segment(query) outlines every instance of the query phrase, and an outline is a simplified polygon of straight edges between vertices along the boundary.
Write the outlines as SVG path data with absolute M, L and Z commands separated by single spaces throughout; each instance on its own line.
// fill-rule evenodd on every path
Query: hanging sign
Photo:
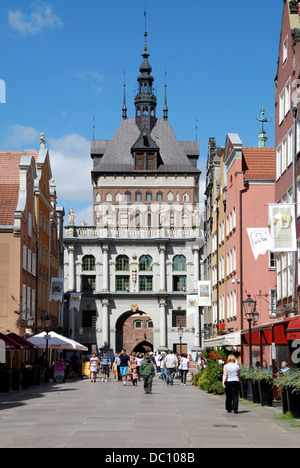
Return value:
M 295 204 L 269 204 L 269 222 L 271 229 L 271 252 L 286 252 L 297 251 L 296 229 L 295 216 Z

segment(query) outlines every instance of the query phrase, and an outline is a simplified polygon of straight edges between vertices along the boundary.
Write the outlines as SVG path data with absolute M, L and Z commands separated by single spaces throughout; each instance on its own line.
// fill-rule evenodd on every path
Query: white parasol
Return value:
M 88 351 L 88 348 L 79 343 L 75 342 L 75 341 L 61 335 L 60 335 L 53 331 L 49 332 L 49 333 L 43 332 L 27 339 L 32 343 L 40 348 L 47 348 L 47 344 L 46 343 L 48 339 L 48 350 L 49 349 L 63 349 L 83 351 Z

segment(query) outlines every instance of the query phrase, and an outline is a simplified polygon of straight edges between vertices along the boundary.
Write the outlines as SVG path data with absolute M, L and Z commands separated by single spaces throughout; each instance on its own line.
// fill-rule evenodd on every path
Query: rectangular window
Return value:
M 277 148 L 276 155 L 276 180 L 278 180 L 280 178 L 281 174 L 281 145 Z
M 116 279 L 116 291 L 129 291 L 130 287 L 130 277 L 128 276 L 117 276 Z
M 186 276 L 182 275 L 178 276 L 179 275 L 174 275 L 173 278 L 173 291 L 186 291 Z
M 151 276 L 139 276 L 139 290 L 142 292 L 151 292 L 153 288 L 153 277 Z
M 284 118 L 285 112 L 284 104 L 285 90 L 283 90 L 280 95 L 279 100 L 279 125 L 283 122 Z
M 82 327 L 85 328 L 94 328 L 95 323 L 97 314 L 95 310 L 83 310 L 82 313 Z
M 285 114 L 286 116 L 289 111 L 291 106 L 290 102 L 291 98 L 291 89 L 290 80 L 289 80 L 285 87 Z
M 287 164 L 288 166 L 292 163 L 293 159 L 293 131 L 291 130 L 288 135 L 288 142 L 287 159 Z
M 186 311 L 181 311 L 183 310 L 177 311 L 173 310 L 172 313 L 172 328 L 185 327 L 186 327 Z
M 281 170 L 282 174 L 286 169 L 287 165 L 287 160 L 286 155 L 287 157 L 286 144 L 286 138 L 284 138 L 284 140 L 282 142 L 282 155 L 281 153 L 282 159 L 282 166 Z
M 282 53 L 283 53 L 282 57 L 282 61 L 283 65 L 287 60 L 288 56 L 288 37 L 287 35 L 283 42 L 283 49 Z
M 281 279 L 281 257 L 280 255 L 276 257 L 276 266 L 277 284 L 277 300 L 280 300 L 282 297 L 282 289 L 281 284 L 282 286 Z
M 91 292 L 95 291 L 96 279 L 96 277 L 95 276 L 83 275 L 82 278 L 82 291 L 85 292 Z

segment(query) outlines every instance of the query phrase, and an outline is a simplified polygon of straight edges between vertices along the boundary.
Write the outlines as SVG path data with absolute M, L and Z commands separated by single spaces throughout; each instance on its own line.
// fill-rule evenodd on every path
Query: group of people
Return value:
M 153 377 L 157 374 L 159 380 L 165 381 L 169 385 L 173 385 L 175 375 L 176 371 L 180 371 L 181 385 L 186 386 L 187 376 L 189 369 L 189 365 L 190 359 L 188 359 L 187 354 L 178 355 L 171 351 L 165 352 L 158 352 L 154 355 L 153 351 L 145 354 L 132 352 L 130 356 L 126 354 L 126 350 L 123 348 L 121 352 L 116 354 L 112 361 L 106 352 L 102 353 L 98 358 L 95 352 L 90 359 L 90 378 L 92 383 L 96 381 L 98 372 L 100 372 L 101 381 L 109 381 L 110 372 L 113 371 L 115 381 L 122 381 L 122 385 L 126 386 L 127 382 L 131 381 L 133 386 L 137 386 L 138 382 L 143 378 L 145 394 L 148 394 L 152 392 Z

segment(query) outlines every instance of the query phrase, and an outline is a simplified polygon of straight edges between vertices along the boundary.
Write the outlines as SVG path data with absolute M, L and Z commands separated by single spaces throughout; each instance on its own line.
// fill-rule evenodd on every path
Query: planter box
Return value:
M 288 399 L 287 390 L 285 389 L 281 389 L 281 400 L 282 410 L 283 414 L 285 414 L 289 411 L 288 404 Z
M 260 402 L 262 406 L 272 406 L 273 396 L 273 385 L 272 383 L 265 380 L 260 380 L 259 382 L 259 386 Z
M 253 403 L 259 404 L 261 403 L 260 396 L 259 387 L 258 382 L 254 381 L 256 382 L 251 382 L 252 392 L 252 399 Z
M 295 418 L 300 418 L 300 394 L 293 394 L 290 388 L 288 388 L 286 393 L 287 393 L 288 410 L 292 413 Z
M 1 370 L 0 373 L 0 392 L 4 392 L 7 393 L 10 391 L 11 383 L 11 372 L 8 370 Z
M 248 380 L 243 378 L 241 378 L 240 389 L 241 387 L 241 396 L 243 399 L 247 399 L 248 387 Z
M 19 389 L 21 385 L 21 374 L 19 370 L 15 369 L 13 369 L 12 372 L 12 377 L 11 386 L 12 390 L 19 390 Z

